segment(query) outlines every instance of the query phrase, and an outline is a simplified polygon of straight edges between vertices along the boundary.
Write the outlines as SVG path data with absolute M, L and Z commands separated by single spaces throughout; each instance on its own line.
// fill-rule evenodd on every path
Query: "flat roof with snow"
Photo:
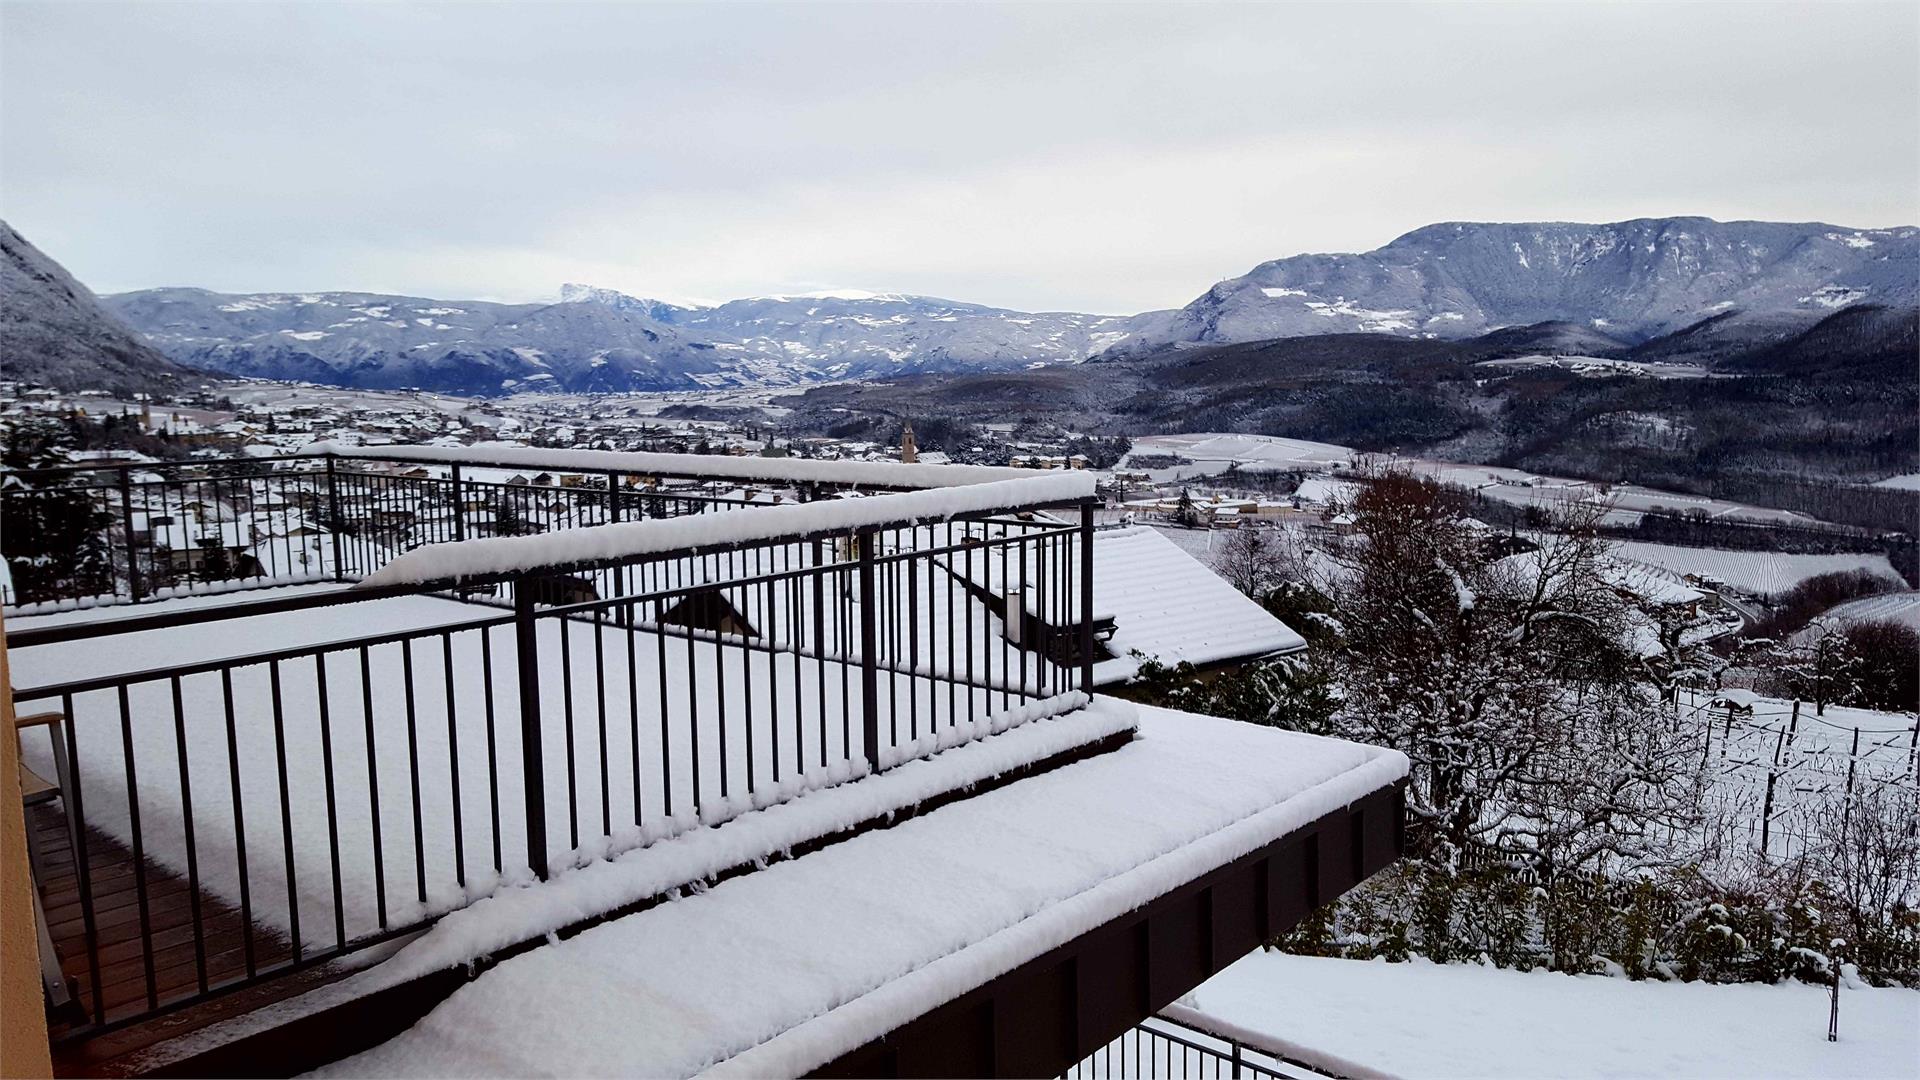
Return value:
M 459 990 L 402 1036 L 321 1071 L 333 1076 L 556 1075 L 799 1075 L 827 1064 L 1062 945 L 1400 780 L 1407 760 L 1396 752 L 1165 710 L 1141 708 L 1138 738 L 1121 749 L 943 807 L 924 816 L 719 884 L 508 960 Z M 648 860 L 671 855 L 655 847 L 523 890 L 526 903 L 501 896 L 450 916 L 416 946 L 440 961 L 460 959 L 442 943 L 487 935 L 488 919 L 521 920 L 542 906 L 572 907 L 569 890 L 593 891 L 614 875 L 645 875 Z M 790 813 L 815 798 L 860 789 L 864 781 L 797 799 Z M 878 778 L 941 765 L 946 754 Z M 706 834 L 714 838 L 754 823 L 731 823 Z M 1131 708 L 1102 699 L 1101 710 Z

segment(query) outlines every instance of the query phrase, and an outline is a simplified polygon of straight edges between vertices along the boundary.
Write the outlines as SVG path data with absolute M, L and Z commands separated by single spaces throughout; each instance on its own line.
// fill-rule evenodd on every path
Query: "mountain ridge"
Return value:
M 1174 344 L 1221 344 L 1352 331 L 1461 339 L 1509 326 L 1549 321 L 1583 322 L 1631 344 L 1657 337 L 1729 309 L 1764 317 L 1789 316 L 1803 328 L 1839 308 L 1862 301 L 1903 305 L 1920 298 L 1920 228 L 1853 229 L 1824 223 L 1726 222 L 1692 216 L 1632 219 L 1611 223 L 1543 222 L 1439 222 L 1412 230 L 1371 251 L 1348 254 L 1304 254 L 1263 262 L 1239 277 L 1227 279 L 1112 348 L 1118 354 L 1135 354 Z
M 559 302 L 508 304 L 356 292 L 235 294 L 193 289 L 154 289 L 103 297 L 104 304 L 178 363 L 234 374 L 376 388 L 414 387 L 477 394 L 546 388 L 582 391 L 669 390 L 746 385 L 794 386 L 940 372 L 998 371 L 1155 355 L 1163 350 L 1346 333 L 1457 340 L 1553 322 L 1561 351 L 1611 351 L 1649 346 L 1707 363 L 1759 343 L 1786 341 L 1837 310 L 1868 303 L 1901 308 L 1920 303 L 1920 229 L 1908 226 L 1878 229 L 1681 216 L 1609 222 L 1437 222 L 1414 229 L 1367 253 L 1297 255 L 1263 262 L 1244 275 L 1217 283 L 1183 308 L 1124 316 L 1022 311 L 912 294 L 841 290 L 742 298 L 715 304 L 672 303 L 579 283 L 562 285 Z
M 5 222 L 0 220 L 0 376 L 66 390 L 95 389 L 129 393 L 165 390 L 195 375 L 166 357 L 105 309 L 97 297 L 63 268 Z

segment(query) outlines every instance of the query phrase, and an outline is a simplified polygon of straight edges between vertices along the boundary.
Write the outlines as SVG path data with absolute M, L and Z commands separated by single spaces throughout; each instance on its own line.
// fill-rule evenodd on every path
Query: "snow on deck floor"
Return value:
M 1393 1074 L 1411 1077 L 1535 1078 L 1638 1077 L 1707 1078 L 1818 1077 L 1911 1077 L 1920 1071 L 1920 992 L 1904 989 L 1842 989 L 1839 1043 L 1826 1043 L 1829 990 L 1809 985 L 1662 983 L 1538 971 L 1523 973 L 1473 965 L 1392 964 L 1255 952 L 1201 985 L 1187 1002 L 1211 1016 Z
M 1375 748 L 1154 708 L 1140 708 L 1140 738 L 1118 751 L 1025 780 L 625 918 L 505 962 L 459 991 L 402 1036 L 321 1071 L 332 1076 L 610 1075 L 799 1075 L 1032 958 L 1398 779 L 1407 769 L 1404 756 Z

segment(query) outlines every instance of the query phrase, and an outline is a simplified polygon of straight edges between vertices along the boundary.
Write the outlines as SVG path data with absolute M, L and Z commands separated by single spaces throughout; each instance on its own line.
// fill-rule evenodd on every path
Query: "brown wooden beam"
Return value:
M 1055 1077 L 1244 955 L 1393 862 L 1404 850 L 1404 786 L 1398 784 L 1375 792 L 1006 973 L 820 1068 L 811 1075 L 822 1077 Z

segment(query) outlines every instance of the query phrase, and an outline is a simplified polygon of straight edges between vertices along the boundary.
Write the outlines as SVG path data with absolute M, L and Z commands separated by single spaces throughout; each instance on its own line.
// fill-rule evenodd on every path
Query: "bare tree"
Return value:
M 1213 569 L 1241 592 L 1257 601 L 1262 600 L 1287 577 L 1288 554 L 1279 537 L 1271 530 L 1243 526 L 1235 530 L 1211 559 Z
M 1698 806 L 1697 752 L 1626 646 L 1627 608 L 1597 568 L 1607 553 L 1595 530 L 1605 506 L 1572 503 L 1551 513 L 1537 550 L 1501 559 L 1466 521 L 1460 494 L 1428 480 L 1392 473 L 1378 477 L 1354 502 L 1356 529 L 1330 552 L 1342 568 L 1333 587 L 1345 633 L 1340 650 L 1342 735 L 1399 748 L 1413 760 L 1408 804 L 1417 824 L 1414 846 L 1427 860 L 1444 867 L 1471 853 L 1529 862 L 1546 875 L 1611 857 L 1657 858 L 1656 832 L 1690 821 Z

